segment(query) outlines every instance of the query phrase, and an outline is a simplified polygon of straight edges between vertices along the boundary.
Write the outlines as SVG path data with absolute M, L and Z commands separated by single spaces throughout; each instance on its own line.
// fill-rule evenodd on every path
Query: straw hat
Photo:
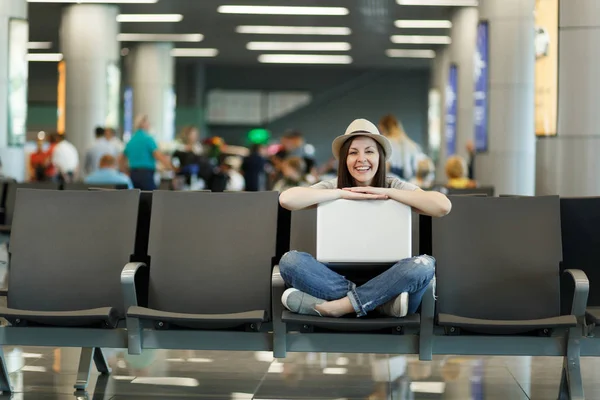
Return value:
M 344 135 L 341 135 L 335 138 L 332 144 L 332 151 L 335 158 L 339 160 L 340 150 L 344 143 L 348 140 L 358 136 L 366 136 L 371 138 L 380 144 L 384 151 L 386 161 L 391 157 L 392 150 L 390 142 L 385 136 L 381 135 L 377 127 L 369 121 L 365 119 L 355 119 L 348 127 Z

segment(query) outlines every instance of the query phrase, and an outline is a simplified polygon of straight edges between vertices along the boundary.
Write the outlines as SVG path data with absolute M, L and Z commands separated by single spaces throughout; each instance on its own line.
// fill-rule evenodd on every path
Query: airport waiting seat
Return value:
M 432 189 L 438 191 L 447 195 L 469 195 L 471 196 L 476 195 L 493 197 L 495 193 L 495 188 L 492 186 L 481 186 L 473 188 L 467 188 L 463 189 L 451 188 L 446 187 L 444 184 L 435 184 Z
M 416 314 L 401 318 L 388 317 L 376 315 L 359 318 L 353 316 L 342 318 L 331 318 L 302 315 L 290 312 L 283 307 L 280 300 L 285 287 L 277 265 L 274 271 L 279 283 L 274 285 L 273 296 L 274 315 L 282 315 L 282 324 L 274 323 L 275 358 L 285 357 L 287 351 L 296 352 L 354 352 L 396 354 L 419 354 L 419 341 L 420 315 Z M 291 220 L 290 249 L 315 254 L 316 244 L 317 210 L 313 208 L 292 212 Z M 354 282 L 359 285 L 391 266 L 344 265 L 331 267 Z M 421 312 L 433 313 L 433 283 L 424 297 L 431 297 L 431 301 L 423 301 Z
M 11 178 L 1 178 L 0 181 L 0 221 L 4 221 L 6 210 L 6 205 L 8 185 L 12 183 L 16 183 L 16 180 L 15 180 Z
M 150 265 L 138 264 L 122 275 L 123 291 L 133 303 L 144 286 L 136 278 L 142 271 L 149 271 L 147 307 L 136 305 L 127 310 L 127 324 L 129 336 L 129 353 L 136 354 L 147 348 L 243 350 L 272 350 L 271 319 L 271 273 L 276 251 L 276 237 L 278 206 L 277 192 L 229 193 L 153 191 L 148 252 Z
M 59 183 L 51 182 L 41 182 L 19 183 L 14 181 L 8 183 L 6 190 L 5 213 L 4 220 L 4 224 L 0 226 L 0 232 L 10 232 L 11 226 L 16 205 L 16 195 L 18 189 L 56 190 L 60 189 Z
M 7 301 L 7 307 L 0 307 L 0 316 L 6 318 L 12 325 L 0 327 L 0 345 L 82 347 L 76 389 L 85 389 L 93 360 L 101 373 L 109 373 L 101 348 L 127 348 L 127 338 L 124 321 L 126 305 L 121 291 L 120 274 L 129 261 L 134 249 L 140 192 L 136 190 L 95 192 L 91 191 L 64 191 L 19 189 L 16 195 L 17 203 L 11 233 L 10 259 Z M 1 360 L 0 389 L 5 392 L 11 391 L 3 355 Z
M 124 190 L 129 188 L 126 184 L 88 184 L 81 182 L 75 182 L 73 183 L 65 183 L 63 186 L 63 190 L 92 190 L 96 189 L 101 190 L 107 190 L 111 189 L 116 190 Z
M 561 198 L 561 221 L 562 231 L 563 269 L 575 268 L 583 270 L 590 282 L 590 291 L 586 304 L 585 333 L 587 337 L 581 342 L 581 356 L 600 356 L 600 312 L 600 197 L 587 197 L 585 198 Z M 572 306 L 570 302 L 571 287 L 566 287 L 561 294 L 563 298 L 561 302 L 563 310 Z
M 570 349 L 581 340 L 584 307 L 575 308 L 565 315 L 560 314 L 560 284 L 559 265 L 562 259 L 561 245 L 560 205 L 558 196 L 489 198 L 483 197 L 452 196 L 452 212 L 446 217 L 432 220 L 432 254 L 436 259 L 437 295 L 435 328 L 433 332 L 420 332 L 431 336 L 433 354 L 566 356 L 569 348 L 569 362 L 564 365 L 562 392 L 569 392 L 576 399 L 583 395 L 578 353 L 574 355 Z M 573 304 L 579 304 L 582 298 L 587 298 L 588 283 L 584 273 L 578 270 L 568 270 L 564 272 L 575 284 Z

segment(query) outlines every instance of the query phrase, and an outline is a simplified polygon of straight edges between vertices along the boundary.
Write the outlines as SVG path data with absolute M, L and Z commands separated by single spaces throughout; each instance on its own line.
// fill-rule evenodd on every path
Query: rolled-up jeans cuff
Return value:
M 357 317 L 361 317 L 366 315 L 367 314 L 364 310 L 363 306 L 360 301 L 356 292 L 356 286 L 352 283 L 349 288 L 349 291 L 347 295 L 357 315 Z

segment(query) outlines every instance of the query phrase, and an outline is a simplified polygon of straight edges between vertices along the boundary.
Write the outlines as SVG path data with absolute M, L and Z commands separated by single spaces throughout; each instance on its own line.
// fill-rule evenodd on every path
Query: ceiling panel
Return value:
M 401 6 L 392 0 L 289 0 L 160 0 L 154 4 L 124 4 L 120 6 L 121 13 L 176 13 L 183 14 L 184 20 L 176 23 L 121 23 L 121 33 L 201 33 L 206 37 L 201 43 L 178 43 L 175 47 L 204 47 L 217 48 L 220 54 L 214 58 L 192 59 L 179 59 L 180 63 L 199 62 L 228 65 L 258 65 L 258 55 L 272 52 L 246 50 L 246 43 L 251 41 L 348 41 L 352 47 L 348 52 L 310 52 L 317 54 L 348 54 L 354 59 L 353 66 L 362 67 L 427 67 L 431 61 L 422 59 L 390 59 L 385 54 L 385 50 L 392 48 L 409 48 L 438 49 L 437 45 L 396 45 L 390 42 L 391 34 L 438 35 L 449 35 L 449 29 L 397 29 L 393 22 L 398 19 L 450 19 L 451 7 L 433 7 Z M 245 5 L 279 5 L 348 7 L 350 14 L 343 16 L 246 15 L 222 14 L 217 12 L 218 6 L 226 4 Z M 58 38 L 62 8 L 70 6 L 62 4 L 29 3 L 30 31 L 30 41 L 52 41 L 54 45 L 50 51 L 59 51 Z M 351 28 L 352 34 L 348 36 L 304 35 L 253 35 L 236 33 L 235 28 L 240 25 L 326 26 L 342 26 Z M 130 47 L 133 43 L 124 43 L 123 47 Z

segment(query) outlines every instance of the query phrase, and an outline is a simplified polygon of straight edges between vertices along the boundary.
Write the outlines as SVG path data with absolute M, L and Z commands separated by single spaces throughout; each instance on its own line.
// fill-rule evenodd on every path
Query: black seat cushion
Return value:
M 589 307 L 587 308 L 586 309 L 586 321 L 589 323 L 598 324 L 600 321 L 600 307 Z
M 197 329 L 226 329 L 244 326 L 253 324 L 257 327 L 266 320 L 267 312 L 263 310 L 259 310 L 227 314 L 197 314 L 177 313 L 161 311 L 142 307 L 135 306 L 128 309 L 127 316 L 155 322 L 160 322 L 181 327 Z
M 358 318 L 354 316 L 345 318 L 334 318 L 304 315 L 294 313 L 287 311 L 283 311 L 282 316 L 282 321 L 288 324 L 307 325 L 329 330 L 351 332 L 361 332 L 378 330 L 397 327 L 418 327 L 420 323 L 420 314 L 415 314 L 409 315 L 403 318 L 385 317 L 368 317 Z
M 470 318 L 449 314 L 441 313 L 438 316 L 438 325 L 446 327 L 457 327 L 468 331 L 491 334 L 513 334 L 524 333 L 539 330 L 557 328 L 565 328 L 577 326 L 577 321 L 575 316 L 571 315 L 560 316 L 556 317 L 530 320 L 494 320 Z
M 50 311 L 33 311 L 13 309 L 4 307 L 0 307 L 0 317 L 4 317 L 12 324 L 17 326 L 28 325 L 39 325 L 59 327 L 91 327 L 116 328 L 119 320 L 118 311 L 112 307 L 106 307 L 91 309 L 71 311 L 60 311 L 56 312 Z

